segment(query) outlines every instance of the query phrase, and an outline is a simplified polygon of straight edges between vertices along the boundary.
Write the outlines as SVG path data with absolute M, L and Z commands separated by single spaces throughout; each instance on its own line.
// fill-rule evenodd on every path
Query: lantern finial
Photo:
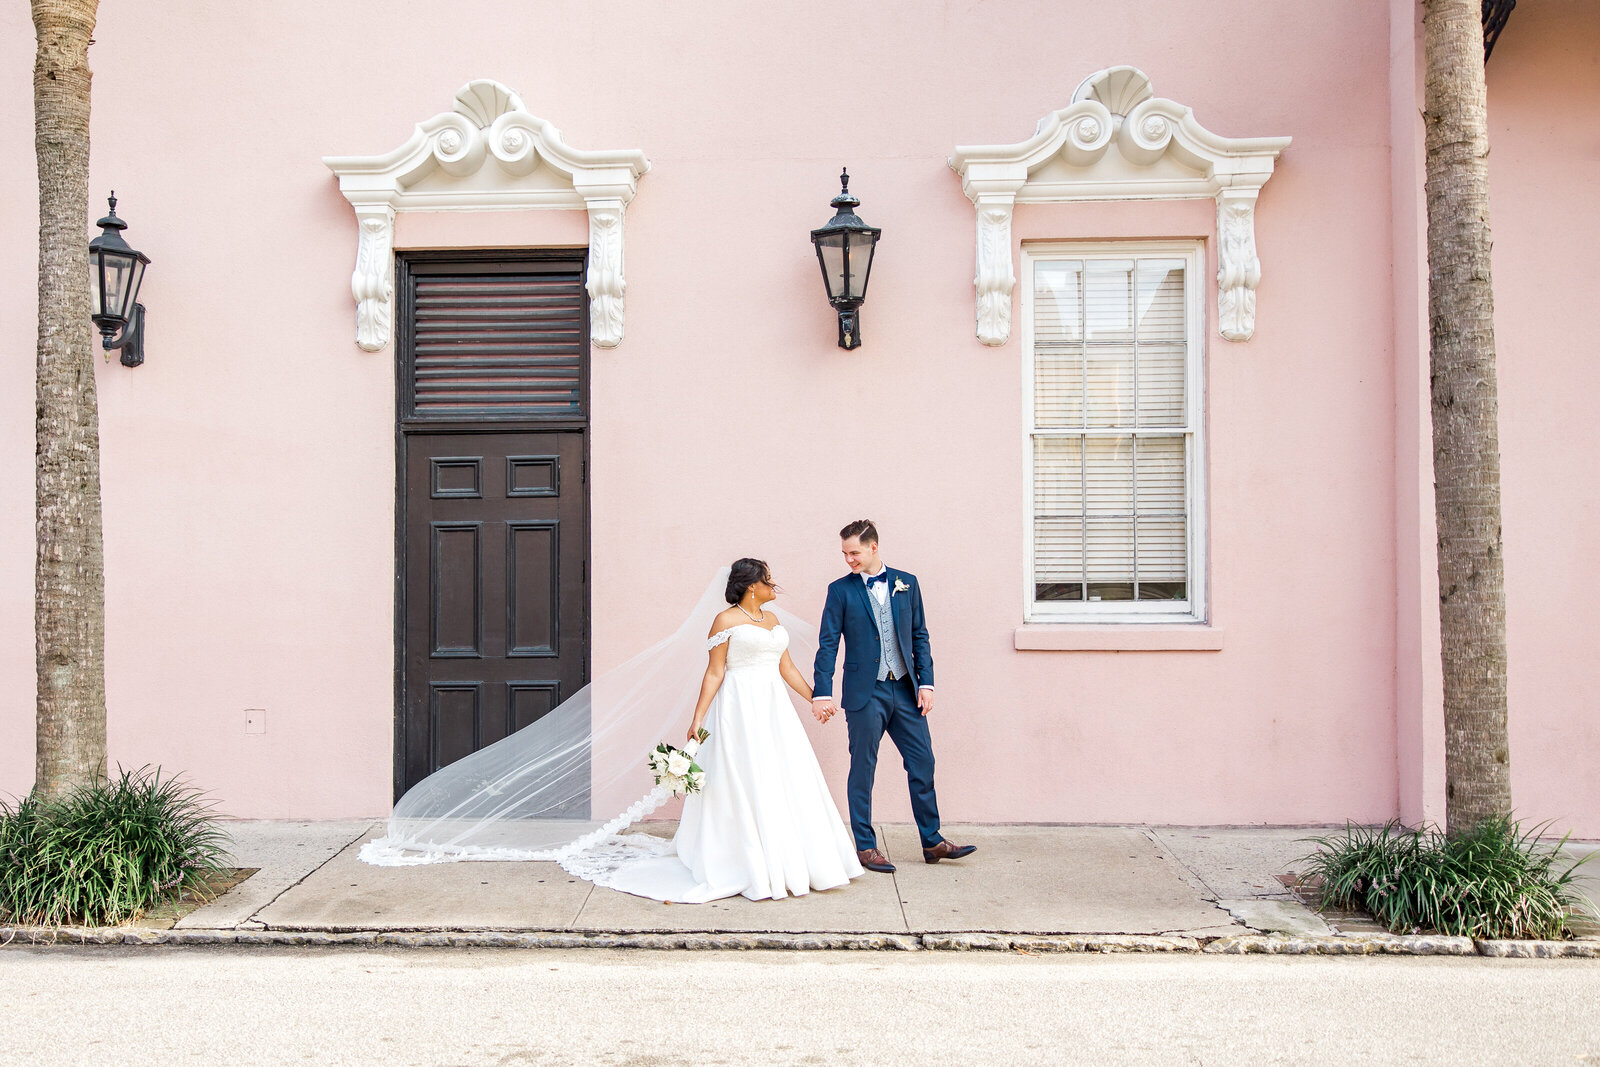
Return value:
M 841 185 L 841 193 L 830 202 L 830 206 L 834 207 L 839 214 L 853 213 L 852 209 L 860 205 L 859 199 L 849 192 L 848 187 L 849 176 L 846 168 L 842 169 L 840 177 Z
M 108 204 L 109 210 L 107 216 L 99 220 L 96 224 L 106 231 L 120 231 L 127 228 L 127 224 L 116 215 L 116 208 L 117 200 L 114 189 L 108 197 Z

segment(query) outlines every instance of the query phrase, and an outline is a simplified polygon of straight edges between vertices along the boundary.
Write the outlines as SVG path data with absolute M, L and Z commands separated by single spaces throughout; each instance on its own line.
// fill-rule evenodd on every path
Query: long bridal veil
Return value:
M 645 834 L 617 836 L 671 799 L 665 790 L 655 787 L 646 761 L 648 750 L 661 741 L 681 745 L 695 705 L 707 661 L 706 634 L 716 614 L 728 606 L 723 596 L 730 569 L 720 569 L 675 632 L 604 674 L 530 725 L 437 771 L 412 788 L 397 802 L 384 836 L 364 844 L 359 857 L 370 865 L 393 866 L 468 860 L 553 860 L 587 878 L 636 852 L 663 852 L 666 842 Z M 790 655 L 805 675 L 815 653 L 815 627 L 782 608 L 775 611 L 790 636 Z

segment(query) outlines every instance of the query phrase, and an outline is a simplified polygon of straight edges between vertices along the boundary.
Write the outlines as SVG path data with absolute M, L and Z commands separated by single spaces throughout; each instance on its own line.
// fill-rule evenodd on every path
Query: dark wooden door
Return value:
M 407 439 L 404 709 L 407 788 L 426 775 L 531 723 L 580 688 L 586 680 L 585 570 L 588 543 L 582 489 L 583 437 L 579 432 L 495 434 L 414 434 Z
M 587 303 L 582 284 L 582 261 L 571 256 L 509 253 L 412 255 L 399 257 L 400 461 L 396 797 L 441 768 L 537 720 L 586 684 L 588 665 L 588 524 L 586 472 Z

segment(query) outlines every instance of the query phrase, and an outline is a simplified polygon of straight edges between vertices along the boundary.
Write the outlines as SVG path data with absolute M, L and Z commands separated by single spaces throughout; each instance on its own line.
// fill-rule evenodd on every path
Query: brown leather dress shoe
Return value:
M 959 859 L 967 856 L 976 851 L 976 845 L 969 845 L 957 846 L 948 841 L 943 841 L 931 848 L 923 848 L 925 862 L 931 864 L 936 863 L 943 859 Z
M 858 860 L 866 870 L 882 873 L 893 873 L 896 869 L 878 848 L 857 851 Z

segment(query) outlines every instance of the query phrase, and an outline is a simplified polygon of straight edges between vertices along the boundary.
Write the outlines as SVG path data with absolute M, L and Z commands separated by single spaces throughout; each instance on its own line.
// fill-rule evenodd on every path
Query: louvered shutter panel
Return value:
M 414 274 L 410 416 L 417 418 L 573 417 L 582 415 L 587 303 L 580 268 L 565 271 L 512 272 L 418 271 Z

